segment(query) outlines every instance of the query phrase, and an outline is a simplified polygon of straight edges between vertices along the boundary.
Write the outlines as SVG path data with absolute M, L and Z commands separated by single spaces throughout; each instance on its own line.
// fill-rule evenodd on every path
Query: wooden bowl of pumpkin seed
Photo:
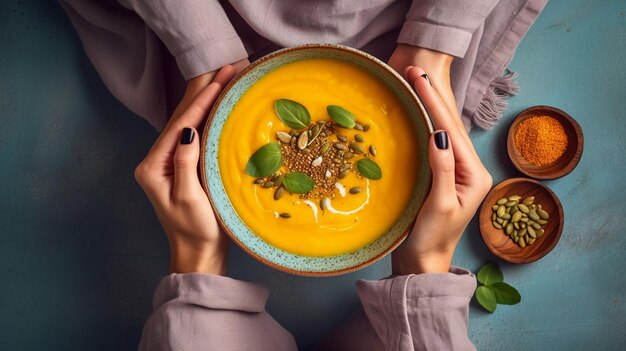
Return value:
M 561 236 L 564 223 L 564 215 L 561 203 L 553 191 L 546 186 L 535 180 L 527 178 L 513 178 L 504 181 L 495 186 L 484 199 L 479 215 L 480 232 L 485 243 L 491 252 L 503 260 L 513 263 L 530 263 L 538 260 L 550 252 L 557 244 Z

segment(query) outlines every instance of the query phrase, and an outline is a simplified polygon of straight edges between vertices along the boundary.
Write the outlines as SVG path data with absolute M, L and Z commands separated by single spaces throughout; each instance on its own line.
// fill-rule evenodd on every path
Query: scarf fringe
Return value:
M 495 78 L 489 85 L 479 104 L 474 116 L 474 124 L 483 129 L 488 130 L 492 129 L 500 119 L 508 106 L 508 97 L 515 95 L 519 92 L 519 86 L 516 80 L 518 76 L 515 72 L 507 70 L 503 76 Z

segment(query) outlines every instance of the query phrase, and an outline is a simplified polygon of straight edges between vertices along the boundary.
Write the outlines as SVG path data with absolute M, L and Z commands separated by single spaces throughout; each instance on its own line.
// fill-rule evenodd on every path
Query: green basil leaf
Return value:
M 245 172 L 252 177 L 266 177 L 271 175 L 280 168 L 282 161 L 282 154 L 278 142 L 274 142 L 265 145 L 260 148 L 251 156 L 246 165 Z
M 327 106 L 327 111 L 332 120 L 336 123 L 345 128 L 353 128 L 355 125 L 356 117 L 349 111 L 339 106 L 335 105 Z
M 375 180 L 381 179 L 382 175 L 382 171 L 376 162 L 368 158 L 364 158 L 356 162 L 356 167 L 359 173 L 366 178 L 370 179 Z
M 499 267 L 494 263 L 489 263 L 485 265 L 478 271 L 477 276 L 478 281 L 484 285 L 490 285 L 494 283 L 503 281 L 503 275 Z
M 519 292 L 513 287 L 506 283 L 502 282 L 497 282 L 489 286 L 494 293 L 497 303 L 500 304 L 513 305 L 519 303 L 521 300 L 521 296 Z
M 289 192 L 299 194 L 303 194 L 307 193 L 312 190 L 316 183 L 307 175 L 303 173 L 299 172 L 292 172 L 285 175 L 284 179 L 282 184 Z
M 477 300 L 481 306 L 491 313 L 495 311 L 497 306 L 496 302 L 496 298 L 494 292 L 487 286 L 479 286 L 476 290 L 475 295 Z
M 285 99 L 280 99 L 275 101 L 275 111 L 282 122 L 290 128 L 295 129 L 302 129 L 307 127 L 310 123 L 311 118 L 309 113 L 307 109 L 301 104 L 297 102 L 291 100 Z

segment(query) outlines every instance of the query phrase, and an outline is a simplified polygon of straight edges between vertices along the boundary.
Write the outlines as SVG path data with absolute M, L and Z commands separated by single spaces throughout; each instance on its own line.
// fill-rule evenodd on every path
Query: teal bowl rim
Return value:
M 216 100 L 207 118 L 202 137 L 201 148 L 201 164 L 200 169 L 203 187 L 214 210 L 215 215 L 220 225 L 234 242 L 247 253 L 258 261 L 281 271 L 293 274 L 307 276 L 333 276 L 356 271 L 372 264 L 383 258 L 401 244 L 407 237 L 414 221 L 410 220 L 406 227 L 395 241 L 385 249 L 363 262 L 332 270 L 304 270 L 297 267 L 288 267 L 268 259 L 259 254 L 243 242 L 232 232 L 231 227 L 227 225 L 220 210 L 223 204 L 214 200 L 214 195 L 223 195 L 228 199 L 226 192 L 221 181 L 221 176 L 217 162 L 217 157 L 215 157 L 215 167 L 211 169 L 219 179 L 220 189 L 212 189 L 207 181 L 207 174 L 211 163 L 208 159 L 207 148 L 211 127 L 224 99 L 233 94 L 231 90 L 237 83 L 251 71 L 268 61 L 290 52 L 315 49 L 336 50 L 359 56 L 372 62 L 395 78 L 418 108 L 425 123 L 429 135 L 434 132 L 433 125 L 426 109 L 421 101 L 410 85 L 397 72 L 380 60 L 362 51 L 349 47 L 332 44 L 308 44 L 300 46 L 285 48 L 269 54 L 253 62 L 232 79 L 224 88 Z M 340 255 L 319 257 L 311 257 L 294 254 L 270 245 L 253 232 L 240 218 L 229 200 L 224 206 L 234 213 L 240 224 L 258 239 L 259 243 L 279 252 L 279 257 L 284 255 L 297 260 L 318 261 L 323 264 L 327 261 L 333 259 L 341 261 L 342 257 L 352 255 L 372 245 L 385 238 L 389 232 L 367 245 L 353 252 Z M 425 172 L 423 181 L 431 185 L 431 174 L 428 162 L 424 162 L 427 172 Z M 429 191 L 426 189 L 419 200 L 417 211 L 421 208 Z M 411 202 L 414 201 L 418 187 L 415 187 Z M 398 222 L 406 215 L 404 211 Z M 220 194 L 213 194 L 214 190 Z

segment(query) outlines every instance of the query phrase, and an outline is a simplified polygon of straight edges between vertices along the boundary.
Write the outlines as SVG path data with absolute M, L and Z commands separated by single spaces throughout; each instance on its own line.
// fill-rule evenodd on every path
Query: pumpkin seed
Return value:
M 530 197 L 526 197 L 522 202 L 525 206 L 531 206 L 534 202 L 534 196 L 528 196 Z
M 377 155 L 377 151 L 374 145 L 370 145 L 369 149 L 369 153 L 373 156 L 376 157 Z
M 540 208 L 540 209 L 537 210 L 537 213 L 541 219 L 545 220 L 549 219 L 549 214 L 544 210 Z
M 361 192 L 363 190 L 359 187 L 354 187 L 349 190 L 350 195 L 351 194 L 357 194 Z
M 499 199 L 496 203 L 498 205 L 502 205 L 506 204 L 507 200 L 508 202 L 507 198 L 503 198 Z
M 326 198 L 322 198 L 324 199 L 321 199 L 319 204 L 322 211 L 325 211 L 327 209 Z
M 355 129 L 361 131 L 365 130 L 364 129 L 362 125 L 358 123 L 355 123 L 354 128 Z
M 314 167 L 317 167 L 321 165 L 322 161 L 323 161 L 322 156 L 320 156 L 318 157 L 312 161 L 311 165 Z
M 529 208 L 524 204 L 519 204 L 517 205 L 519 210 L 524 213 L 527 214 L 529 213 Z
M 337 139 L 341 141 L 342 142 L 347 142 L 347 137 L 346 137 L 342 135 L 337 135 Z
M 284 179 L 284 175 L 278 175 L 273 181 L 275 186 L 280 187 L 282 184 Z
M 285 132 L 280 131 L 276 133 L 277 139 L 283 143 L 288 144 L 289 144 L 292 138 L 293 137 L 289 134 Z
M 364 138 L 363 137 L 361 134 L 355 134 L 354 137 L 355 141 L 360 142 L 360 143 L 364 142 Z
M 343 155 L 343 159 L 348 160 L 353 158 L 354 156 L 354 154 L 350 152 L 345 152 Z
M 350 150 L 351 150 L 356 154 L 363 154 L 364 152 L 363 148 L 359 145 L 354 143 L 350 143 L 349 146 Z
M 336 149 L 344 151 L 347 150 L 346 146 L 343 144 L 339 142 L 337 142 L 333 145 Z
M 258 178 L 254 180 L 253 183 L 254 184 L 262 184 L 265 180 L 261 178 Z
M 333 162 L 336 164 L 341 164 L 342 162 L 342 160 L 337 158 L 336 158 L 332 160 L 334 161 Z
M 264 188 L 270 188 L 274 186 L 274 182 L 270 181 L 267 181 L 262 184 L 263 189 Z
M 506 234 L 510 235 L 513 231 L 513 229 L 514 229 L 512 224 L 510 223 L 508 224 L 507 225 L 505 230 Z
M 277 188 L 274 194 L 274 200 L 278 200 L 285 194 L 285 190 L 284 187 L 281 186 Z
M 298 148 L 301 150 L 305 149 L 308 144 L 308 135 L 307 133 L 303 133 L 298 137 L 297 144 Z
M 505 213 L 506 215 L 506 207 L 505 209 L 504 205 L 500 205 L 497 210 L 497 215 L 498 217 L 502 217 Z
M 291 218 L 291 214 L 284 212 L 286 213 L 281 213 L 279 216 L 286 219 Z
M 370 124 L 367 124 L 363 125 L 363 131 L 366 132 L 370 129 L 371 125 L 370 127 Z
M 322 145 L 321 149 L 321 153 L 324 154 L 327 152 L 330 146 L 331 145 L 327 142 L 326 142 Z
M 345 164 L 341 166 L 340 169 L 342 171 L 348 170 L 352 167 L 351 166 L 350 164 Z
M 345 178 L 348 174 L 350 172 L 347 170 L 343 170 L 345 171 L 340 172 L 337 177 L 340 179 L 341 179 Z

